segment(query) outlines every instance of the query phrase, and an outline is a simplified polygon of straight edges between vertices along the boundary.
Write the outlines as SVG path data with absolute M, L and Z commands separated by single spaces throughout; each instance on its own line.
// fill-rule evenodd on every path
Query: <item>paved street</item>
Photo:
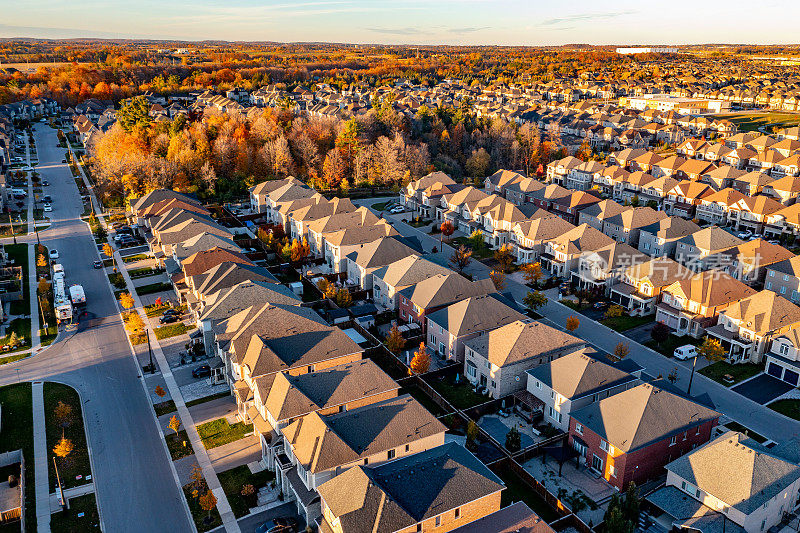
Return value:
M 754 431 L 773 440 L 782 441 L 792 437 L 800 437 L 800 421 L 793 420 L 749 399 L 702 375 L 696 373 L 692 385 L 692 395 L 708 394 L 716 406 L 717 410 Z M 668 358 L 586 317 L 579 315 L 580 325 L 575 334 L 609 354 L 621 340 L 629 345 L 631 350 L 628 357 L 646 369 L 649 374 L 667 376 L 677 367 L 678 371 L 677 387 L 687 389 L 691 368 L 691 361 L 679 361 Z M 384 213 L 384 217 L 393 223 L 395 228 L 404 236 L 420 238 L 426 253 L 434 247 L 440 248 L 438 235 L 433 236 L 398 220 L 398 216 Z M 550 292 L 547 306 L 538 311 L 549 321 L 562 328 L 568 316 L 576 314 L 573 310 L 555 301 L 556 292 Z M 524 285 L 508 279 L 505 292 L 510 292 L 519 305 L 530 289 Z M 472 261 L 465 271 L 477 279 L 488 278 L 490 268 L 477 261 Z M 359 205 L 368 205 L 387 200 L 388 197 L 353 201 Z M 453 253 L 453 248 L 445 244 L 441 249 L 443 255 L 448 256 Z
M 114 298 L 104 272 L 92 268 L 91 262 L 99 257 L 87 225 L 79 219 L 83 206 L 69 167 L 60 163 L 66 150 L 57 146 L 56 131 L 40 123 L 34 128 L 40 160 L 38 171 L 50 184 L 43 192 L 53 197 L 52 227 L 39 233 L 42 242 L 51 248 L 58 248 L 68 284 L 80 283 L 86 291 L 88 316 L 84 317 L 76 330 L 62 335 L 58 342 L 33 357 L 6 365 L 0 376 L 0 385 L 29 380 L 49 380 L 63 382 L 76 388 L 81 395 L 100 513 L 106 531 L 121 532 L 157 531 L 172 532 L 192 531 L 193 527 L 172 474 L 166 450 L 159 436 L 150 405 L 140 382 Z

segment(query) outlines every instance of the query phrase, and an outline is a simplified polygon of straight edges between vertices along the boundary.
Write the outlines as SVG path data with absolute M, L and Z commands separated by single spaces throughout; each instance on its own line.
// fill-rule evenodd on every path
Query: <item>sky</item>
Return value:
M 70 38 L 75 37 L 294 42 L 301 41 L 397 44 L 505 45 L 618 44 L 682 44 L 705 43 L 783 44 L 800 42 L 796 24 L 800 19 L 800 3 L 796 0 L 729 0 L 724 3 L 689 0 L 649 1 L 517 0 L 185 0 L 0 0 L 0 37 Z

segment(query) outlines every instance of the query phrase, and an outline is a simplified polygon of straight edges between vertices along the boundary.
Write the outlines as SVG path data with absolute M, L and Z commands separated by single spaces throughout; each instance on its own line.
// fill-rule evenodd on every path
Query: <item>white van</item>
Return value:
M 676 359 L 683 360 L 691 359 L 697 356 L 697 351 L 696 346 L 690 344 L 675 348 L 673 355 Z
M 25 189 L 17 188 L 12 188 L 11 190 L 11 194 L 14 195 L 21 195 L 25 196 L 27 195 L 27 191 Z

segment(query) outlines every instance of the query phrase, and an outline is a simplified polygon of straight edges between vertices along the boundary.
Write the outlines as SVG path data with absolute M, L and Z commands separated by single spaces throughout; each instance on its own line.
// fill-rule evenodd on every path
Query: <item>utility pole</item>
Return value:
M 692 384 L 693 378 L 695 373 L 695 369 L 698 356 L 700 355 L 696 355 L 693 359 L 692 369 L 691 371 L 690 378 L 687 390 L 687 395 L 690 395 Z
M 54 467 L 57 479 L 57 486 L 59 490 L 63 504 L 68 511 L 69 508 L 69 504 L 64 492 L 60 479 L 57 466 L 56 458 L 54 455 L 53 459 Z

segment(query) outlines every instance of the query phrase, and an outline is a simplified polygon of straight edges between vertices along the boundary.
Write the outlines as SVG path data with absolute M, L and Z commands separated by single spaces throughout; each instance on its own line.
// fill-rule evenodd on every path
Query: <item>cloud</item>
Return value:
M 634 14 L 638 12 L 632 10 L 627 11 L 609 12 L 585 13 L 556 18 L 547 19 L 541 22 L 539 26 L 556 26 L 565 23 L 569 23 L 601 19 L 605 20 Z
M 458 34 L 469 33 L 473 33 L 489 29 L 489 26 L 482 27 L 474 27 L 454 28 L 450 28 L 445 31 L 452 33 Z
M 416 28 L 411 27 L 401 28 L 382 28 L 375 27 L 371 28 L 365 28 L 369 31 L 377 33 L 393 35 L 420 35 L 424 33 L 420 30 Z

